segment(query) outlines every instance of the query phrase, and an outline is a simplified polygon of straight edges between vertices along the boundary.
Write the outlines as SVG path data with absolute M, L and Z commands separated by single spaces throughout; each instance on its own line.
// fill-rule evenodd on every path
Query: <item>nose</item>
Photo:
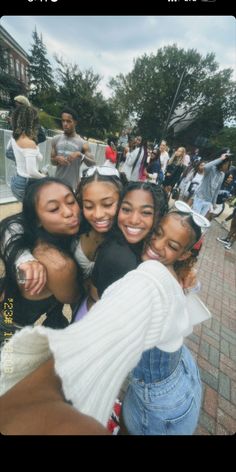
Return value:
M 164 247 L 165 243 L 164 238 L 160 237 L 156 238 L 153 238 L 152 240 L 153 248 L 158 251 L 162 251 Z
M 96 220 L 102 219 L 105 215 L 105 212 L 103 207 L 97 206 L 94 210 L 94 216 Z
M 140 224 L 140 222 L 141 220 L 139 211 L 134 211 L 130 214 L 129 223 L 132 224 L 134 226 Z
M 67 218 L 73 215 L 73 211 L 72 207 L 68 205 L 64 205 L 63 208 L 62 212 L 64 217 Z

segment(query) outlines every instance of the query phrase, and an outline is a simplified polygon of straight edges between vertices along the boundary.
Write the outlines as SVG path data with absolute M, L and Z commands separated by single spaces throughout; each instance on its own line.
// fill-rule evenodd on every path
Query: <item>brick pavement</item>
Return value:
M 211 319 L 195 327 L 194 331 L 186 340 L 186 344 L 192 352 L 198 363 L 203 383 L 203 399 L 199 425 L 195 434 L 200 435 L 228 435 L 236 432 L 236 241 L 231 251 L 224 250 L 224 245 L 215 240 L 217 236 L 224 236 L 228 233 L 217 221 L 213 221 L 204 242 L 200 255 L 198 263 L 199 278 L 202 284 L 200 297 L 210 310 L 212 315 Z

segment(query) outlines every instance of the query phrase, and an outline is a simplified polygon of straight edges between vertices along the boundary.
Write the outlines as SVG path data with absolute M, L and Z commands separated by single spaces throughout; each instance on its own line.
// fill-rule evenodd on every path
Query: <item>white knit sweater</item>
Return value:
M 53 353 L 55 360 L 55 368 L 62 381 L 63 389 L 66 399 L 71 401 L 74 406 L 83 413 L 91 415 L 105 426 L 122 383 L 129 371 L 137 365 L 143 351 L 155 346 L 166 351 L 173 352 L 183 344 L 183 337 L 191 331 L 191 321 L 185 295 L 176 280 L 162 264 L 156 261 L 146 261 L 135 270 L 130 272 L 124 277 L 113 284 L 105 291 L 102 298 L 82 320 L 62 330 L 55 330 L 43 327 L 25 328 L 13 336 L 11 340 L 3 349 L 1 359 L 1 380 L 0 395 L 9 390 L 12 386 L 31 372 Z

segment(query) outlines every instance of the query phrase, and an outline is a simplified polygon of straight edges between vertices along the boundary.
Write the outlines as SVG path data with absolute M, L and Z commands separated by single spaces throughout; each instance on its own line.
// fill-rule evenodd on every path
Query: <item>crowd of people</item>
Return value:
M 210 313 L 196 294 L 197 281 L 196 264 L 206 231 L 210 226 L 208 211 L 215 205 L 222 185 L 233 190 L 229 177 L 230 156 L 226 153 L 206 164 L 197 153 L 189 157 L 184 147 L 177 148 L 170 158 L 166 141 L 150 150 L 140 135 L 131 141 L 124 131 L 118 142 L 109 138 L 105 152 L 105 164 L 97 167 L 87 142 L 76 133 L 78 118 L 75 111 L 65 106 L 61 114 L 63 133 L 53 138 L 51 159 L 56 168 L 56 177 L 42 175 L 36 165 L 40 157 L 36 137 L 38 124 L 35 109 L 29 104 L 21 104 L 12 117 L 13 136 L 11 144 L 15 155 L 18 180 L 12 182 L 12 188 L 22 205 L 22 212 L 5 219 L 0 223 L 0 257 L 3 270 L 1 278 L 0 340 L 1 344 L 0 431 L 5 434 L 109 434 L 112 411 L 123 382 L 128 377 L 128 387 L 122 402 L 121 412 L 123 428 L 119 432 L 134 435 L 191 435 L 196 429 L 200 413 L 202 387 L 197 363 L 184 343 L 184 338 L 191 333 L 193 326 L 209 318 Z M 169 210 L 169 197 L 177 186 L 181 199 Z M 235 238 L 234 210 L 230 232 L 224 242 L 230 244 Z M 87 165 L 81 176 L 80 168 L 83 161 Z

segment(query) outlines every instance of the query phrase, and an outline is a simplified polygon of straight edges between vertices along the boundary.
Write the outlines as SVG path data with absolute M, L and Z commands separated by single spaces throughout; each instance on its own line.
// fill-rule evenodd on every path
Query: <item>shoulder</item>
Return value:
M 54 145 L 58 143 L 60 139 L 63 139 L 64 135 L 65 134 L 57 134 L 59 135 L 55 135 L 52 139 L 51 141 L 52 145 Z
M 20 137 L 16 142 L 17 146 L 23 149 L 37 149 L 37 146 L 35 142 L 31 139 L 27 137 Z

